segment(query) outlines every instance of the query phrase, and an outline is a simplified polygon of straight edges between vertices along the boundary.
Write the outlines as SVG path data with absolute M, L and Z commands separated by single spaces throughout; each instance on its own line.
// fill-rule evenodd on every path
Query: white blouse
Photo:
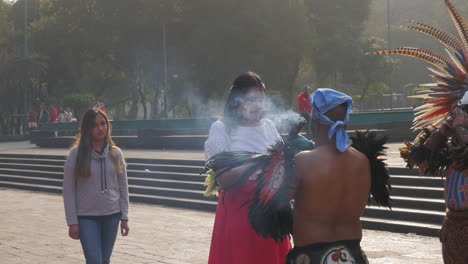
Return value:
M 262 154 L 266 152 L 269 147 L 277 142 L 282 140 L 276 129 L 274 123 L 268 119 L 263 119 L 260 126 L 252 127 L 239 126 L 232 129 L 230 135 L 227 134 L 226 127 L 222 121 L 217 121 L 213 123 L 210 129 L 208 140 L 205 143 L 205 157 L 208 159 L 221 152 L 226 151 L 245 151 Z

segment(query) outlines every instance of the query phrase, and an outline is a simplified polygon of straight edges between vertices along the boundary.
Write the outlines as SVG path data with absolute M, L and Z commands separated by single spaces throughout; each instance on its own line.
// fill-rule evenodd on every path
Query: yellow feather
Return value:
M 415 115 L 417 115 L 414 120 L 417 121 L 421 120 L 423 118 L 428 115 L 432 114 L 437 111 L 445 107 L 441 106 L 437 106 L 439 107 L 433 107 L 429 109 L 422 110 L 415 113 Z
M 430 104 L 424 104 L 420 106 L 413 109 L 413 111 L 417 112 L 425 109 L 431 108 L 434 106 Z
M 427 67 L 428 70 L 437 75 L 444 77 L 451 77 L 451 76 L 447 74 L 440 71 L 438 71 L 430 67 Z M 437 83 L 432 83 L 436 85 L 433 86 L 437 86 Z

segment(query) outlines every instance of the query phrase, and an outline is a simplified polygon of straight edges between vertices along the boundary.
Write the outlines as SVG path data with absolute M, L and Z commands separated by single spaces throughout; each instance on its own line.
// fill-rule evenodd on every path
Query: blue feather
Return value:
M 455 77 L 461 77 L 461 75 L 450 66 L 448 66 L 444 68 L 445 70 Z
M 450 97 L 455 96 L 459 97 L 465 93 L 463 92 L 456 92 L 454 93 L 441 93 L 433 94 L 429 94 L 429 96 L 434 97 Z

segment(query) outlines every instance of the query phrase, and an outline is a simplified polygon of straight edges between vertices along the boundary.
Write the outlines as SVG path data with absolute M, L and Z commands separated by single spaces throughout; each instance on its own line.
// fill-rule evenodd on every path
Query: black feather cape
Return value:
M 388 171 L 384 158 L 386 154 L 385 151 L 388 148 L 384 146 L 388 139 L 388 136 L 377 137 L 376 132 L 371 132 L 367 131 L 355 131 L 355 135 L 350 137 L 352 141 L 352 147 L 364 154 L 369 160 L 371 175 L 371 187 L 369 201 L 373 199 L 377 205 L 391 208 L 391 200 L 390 196 L 391 186 L 389 181 L 390 177 Z

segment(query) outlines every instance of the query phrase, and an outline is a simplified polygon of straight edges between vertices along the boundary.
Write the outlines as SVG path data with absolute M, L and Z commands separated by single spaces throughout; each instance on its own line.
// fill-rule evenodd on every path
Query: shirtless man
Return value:
M 369 162 L 365 155 L 350 146 L 349 139 L 345 129 L 351 109 L 352 100 L 349 96 L 330 89 L 318 89 L 311 98 L 313 107 L 312 122 L 314 122 L 314 134 L 318 148 L 314 150 L 299 153 L 296 157 L 295 197 L 293 236 L 295 248 L 288 255 L 288 264 L 368 263 L 367 259 L 359 246 L 362 235 L 362 228 L 360 220 L 368 200 L 371 181 Z

